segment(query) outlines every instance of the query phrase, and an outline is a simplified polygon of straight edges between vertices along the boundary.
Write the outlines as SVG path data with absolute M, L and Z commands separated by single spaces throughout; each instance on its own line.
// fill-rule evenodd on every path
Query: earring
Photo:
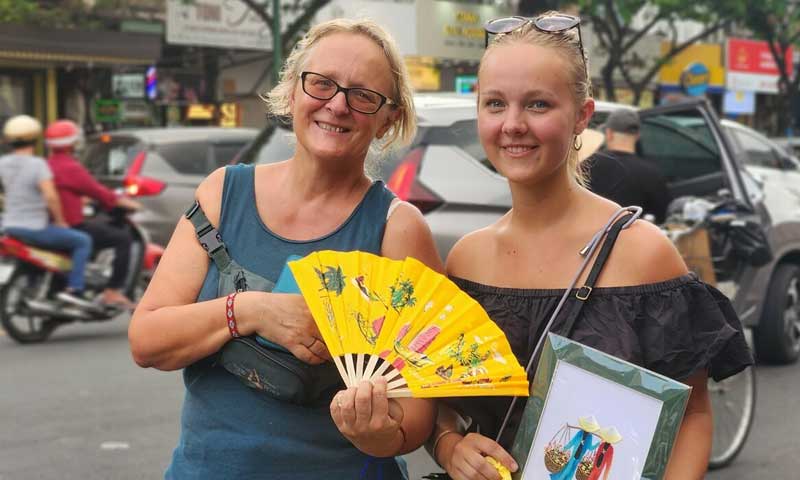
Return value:
M 579 134 L 574 137 L 573 146 L 574 150 L 578 151 L 582 148 L 583 142 L 582 143 L 582 138 Z

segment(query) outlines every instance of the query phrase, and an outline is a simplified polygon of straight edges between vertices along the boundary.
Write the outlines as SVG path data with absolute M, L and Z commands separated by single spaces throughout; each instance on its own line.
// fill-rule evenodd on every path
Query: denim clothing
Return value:
M 49 225 L 42 229 L 31 229 L 16 227 L 5 228 L 6 234 L 38 247 L 55 250 L 62 250 L 71 252 L 72 268 L 68 276 L 68 288 L 76 292 L 82 291 L 84 287 L 84 271 L 92 250 L 92 239 L 88 234 L 74 229 L 61 227 L 53 225 Z

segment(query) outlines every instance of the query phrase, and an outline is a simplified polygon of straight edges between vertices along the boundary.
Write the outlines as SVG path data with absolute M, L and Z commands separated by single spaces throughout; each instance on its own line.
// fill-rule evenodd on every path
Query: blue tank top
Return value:
M 363 454 L 341 435 L 330 417 L 329 401 L 324 401 L 317 407 L 305 407 L 278 401 L 247 387 L 234 376 L 208 358 L 184 368 L 183 375 L 186 391 L 182 412 L 180 437 L 165 479 L 249 479 L 291 480 L 310 479 L 398 480 L 404 478 L 393 458 L 379 459 Z M 295 241 L 283 238 L 270 231 L 261 220 L 256 207 L 253 166 L 238 165 L 226 168 L 222 200 L 219 230 L 232 258 L 245 268 L 275 283 L 289 256 L 303 256 L 318 250 L 360 250 L 380 254 L 388 209 L 394 196 L 380 181 L 374 183 L 346 221 L 331 233 L 311 241 Z M 215 265 L 210 263 L 208 272 L 197 301 L 216 298 L 219 274 Z

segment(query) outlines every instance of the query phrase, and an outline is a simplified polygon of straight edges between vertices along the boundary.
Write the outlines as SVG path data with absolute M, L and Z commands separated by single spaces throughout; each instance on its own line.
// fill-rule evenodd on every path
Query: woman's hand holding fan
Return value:
M 374 380 L 382 376 L 387 380 L 388 397 L 432 397 L 506 395 L 528 396 L 527 376 L 513 354 L 504 333 L 491 320 L 481 306 L 443 275 L 430 269 L 414 258 L 398 261 L 362 252 L 320 251 L 288 264 L 329 351 L 347 387 L 358 385 L 361 380 Z

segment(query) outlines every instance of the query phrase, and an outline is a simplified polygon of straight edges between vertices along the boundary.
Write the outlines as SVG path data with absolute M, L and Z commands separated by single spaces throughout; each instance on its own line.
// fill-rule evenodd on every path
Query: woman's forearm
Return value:
M 179 306 L 165 306 L 150 310 L 143 305 L 134 313 L 129 329 L 129 339 L 134 360 L 138 365 L 168 371 L 183 368 L 216 352 L 231 338 L 225 315 L 225 297 L 212 300 Z M 254 322 L 248 321 L 258 309 L 256 303 L 260 300 L 255 292 L 244 292 L 237 295 L 234 308 L 236 314 L 239 333 L 243 335 L 253 334 Z

